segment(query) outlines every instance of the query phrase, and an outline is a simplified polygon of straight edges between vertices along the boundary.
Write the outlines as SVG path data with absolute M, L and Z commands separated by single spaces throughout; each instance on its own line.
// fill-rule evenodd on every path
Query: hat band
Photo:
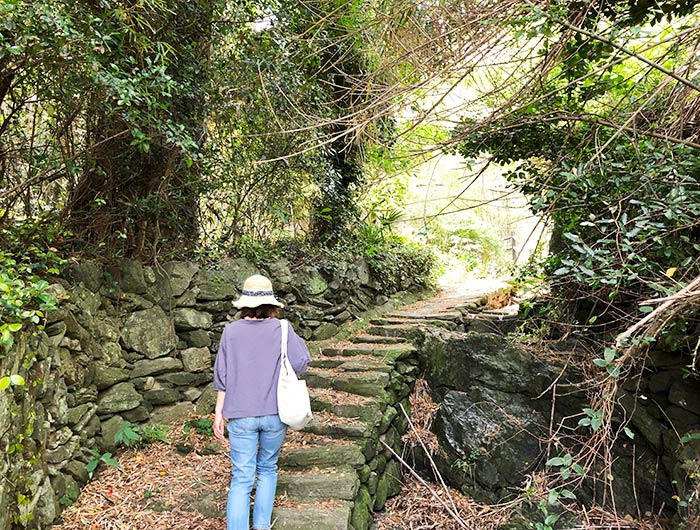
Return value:
M 243 290 L 241 295 L 252 296 L 273 296 L 273 291 L 253 291 Z

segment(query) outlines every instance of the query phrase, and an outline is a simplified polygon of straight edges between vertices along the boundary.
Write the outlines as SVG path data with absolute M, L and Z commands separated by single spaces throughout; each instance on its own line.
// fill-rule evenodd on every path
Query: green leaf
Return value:
M 604 357 L 607 362 L 607 363 L 611 363 L 616 357 L 618 351 L 614 348 L 606 347 L 604 350 Z
M 2 391 L 8 388 L 9 387 L 11 382 L 10 377 L 6 376 L 5 376 L 1 378 L 0 379 L 0 391 Z
M 91 460 L 86 464 L 85 468 L 87 472 L 91 475 L 97 467 L 100 461 L 101 460 L 96 458 Z
M 10 380 L 11 384 L 17 386 L 21 386 L 25 385 L 25 378 L 18 374 L 14 374 L 10 376 Z
M 621 374 L 621 370 L 619 366 L 613 365 L 609 365 L 605 367 L 609 375 L 614 378 L 618 378 Z
M 106 463 L 106 464 L 117 468 L 121 470 L 121 467 L 118 461 L 113 458 L 111 453 L 106 453 L 102 455 L 101 460 Z
M 574 493 L 567 489 L 563 489 L 560 493 L 561 497 L 574 500 L 576 499 L 576 495 Z
M 558 467 L 571 465 L 572 461 L 572 457 L 569 453 L 565 455 L 560 457 L 554 457 L 548 460 L 545 464 L 547 466 Z
M 0 343 L 4 344 L 9 347 L 11 347 L 14 343 L 11 332 L 8 328 L 4 326 L 0 335 Z
M 544 522 L 546 526 L 550 527 L 555 524 L 558 520 L 560 516 L 559 514 L 551 514 L 546 517 Z
M 693 432 L 695 433 L 690 433 L 680 438 L 680 443 L 682 444 L 686 444 L 694 440 L 700 440 L 700 432 Z
M 22 324 L 20 323 L 10 323 L 12 324 L 8 324 L 8 329 L 12 332 L 16 332 L 22 329 Z
M 644 314 L 645 314 L 649 313 L 653 311 L 653 308 L 649 306 L 640 306 L 639 311 Z
M 563 234 L 564 237 L 574 242 L 575 243 L 581 243 L 583 242 L 580 236 L 577 235 L 572 233 L 568 232 Z
M 635 436 L 634 432 L 628 427 L 624 427 L 624 432 L 628 438 L 634 440 Z
M 141 436 L 138 431 L 138 428 L 134 426 L 129 422 L 125 421 L 122 425 L 120 429 L 115 433 L 114 438 L 115 443 L 121 443 L 127 446 L 130 446 L 137 442 L 141 440 Z

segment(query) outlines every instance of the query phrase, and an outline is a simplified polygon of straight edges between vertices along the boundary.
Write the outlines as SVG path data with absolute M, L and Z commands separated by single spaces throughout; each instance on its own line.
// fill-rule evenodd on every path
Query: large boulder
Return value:
M 122 382 L 112 387 L 99 395 L 97 404 L 98 408 L 97 410 L 98 414 L 110 414 L 130 410 L 139 406 L 143 400 L 142 396 L 137 392 L 132 383 Z
M 446 394 L 434 423 L 434 428 L 441 446 L 446 452 L 449 464 L 445 466 L 444 473 L 464 492 L 483 502 L 495 502 L 506 497 L 520 486 L 526 475 L 535 467 L 541 454 L 539 438 L 544 434 L 542 430 L 547 424 L 546 418 L 527 404 L 528 398 L 481 387 L 476 387 L 469 392 L 450 391 Z
M 98 362 L 95 366 L 95 373 L 93 381 L 98 390 L 103 390 L 121 382 L 127 381 L 130 376 L 130 372 L 126 369 L 106 366 Z
M 212 318 L 211 314 L 193 309 L 188 307 L 180 307 L 175 309 L 172 311 L 175 329 L 178 331 L 186 331 L 198 329 L 209 329 L 212 325 Z
M 265 264 L 267 270 L 267 274 L 273 283 L 273 286 L 277 289 L 291 283 L 293 279 L 293 275 L 290 270 L 289 263 L 286 259 L 282 258 Z
M 143 294 L 147 292 L 147 283 L 143 266 L 139 261 L 125 259 L 120 261 L 118 265 L 109 268 L 108 272 L 112 277 L 112 281 L 118 286 L 121 291 L 130 293 Z
M 99 308 L 101 304 L 100 296 L 89 289 L 78 285 L 72 290 L 70 304 L 89 316 L 94 316 Z
M 498 335 L 486 333 L 452 333 L 435 329 L 427 332 L 422 347 L 419 352 L 420 360 L 425 370 L 426 377 L 432 389 L 441 395 L 451 389 L 465 391 L 477 385 L 508 393 L 520 393 L 533 397 L 539 396 L 562 370 L 548 365 L 525 350 L 514 345 L 506 338 Z
M 441 449 L 434 455 L 439 470 L 449 483 L 475 498 L 488 503 L 499 502 L 513 496 L 523 485 L 533 470 L 543 469 L 546 458 L 539 441 L 550 438 L 549 425 L 563 426 L 562 432 L 575 432 L 585 437 L 587 427 L 576 425 L 583 409 L 591 405 L 578 384 L 585 377 L 572 369 L 544 361 L 500 335 L 474 332 L 458 333 L 441 330 L 424 331 L 419 356 L 434 395 L 443 402 L 433 424 Z M 633 397 L 621 392 L 615 399 L 621 413 L 615 421 L 623 417 L 632 419 L 628 425 L 636 436 L 632 439 L 622 435 L 612 447 L 612 474 L 615 478 L 615 506 L 619 514 L 634 514 L 639 510 L 655 513 L 660 510 L 659 499 L 672 498 L 671 478 L 660 463 L 659 453 L 661 446 L 670 447 L 666 435 L 654 423 L 654 409 L 645 410 Z M 607 490 L 594 483 L 598 470 L 594 470 L 576 491 L 577 501 L 587 505 L 608 503 Z M 551 456 L 576 455 L 581 448 L 573 445 L 573 438 L 564 438 Z M 679 403 L 691 409 L 694 393 L 676 388 L 671 396 Z M 430 471 L 430 464 L 421 450 L 414 450 L 418 468 Z M 672 404 L 666 411 L 668 416 L 673 407 L 689 416 L 688 410 Z M 556 399 L 552 401 L 552 392 L 556 392 Z M 685 426 L 691 430 L 696 424 Z
M 137 351 L 150 359 L 166 355 L 176 347 L 178 340 L 171 320 L 165 312 L 158 306 L 154 306 L 148 309 L 131 313 L 125 322 L 121 334 L 121 340 L 125 348 Z
M 184 368 L 188 372 L 202 372 L 211 369 L 212 365 L 211 354 L 208 348 L 203 347 L 201 348 L 189 348 L 182 351 L 181 356 Z
M 133 379 L 170 372 L 176 372 L 182 370 L 183 365 L 181 360 L 169 357 L 150 360 L 140 360 L 135 362 L 132 370 L 131 377 Z
M 187 262 L 169 262 L 154 271 L 156 282 L 154 289 L 164 297 L 179 297 L 187 290 L 199 268 L 195 263 Z
M 102 286 L 104 278 L 103 273 L 100 267 L 97 263 L 89 261 L 77 262 L 68 261 L 64 267 L 62 275 L 73 284 L 77 285 L 81 284 L 93 292 L 98 292 Z
M 324 293 L 328 288 L 328 284 L 317 269 L 309 266 L 303 268 L 296 273 L 292 281 L 292 286 L 295 292 L 302 301 L 306 301 L 309 297 L 313 297 Z
M 259 273 L 257 267 L 244 258 L 237 258 L 233 259 L 229 258 L 221 261 L 215 269 L 204 269 L 199 271 L 195 279 L 195 283 L 199 289 L 196 299 L 205 301 L 218 300 L 224 300 L 236 297 L 245 279 L 250 276 Z

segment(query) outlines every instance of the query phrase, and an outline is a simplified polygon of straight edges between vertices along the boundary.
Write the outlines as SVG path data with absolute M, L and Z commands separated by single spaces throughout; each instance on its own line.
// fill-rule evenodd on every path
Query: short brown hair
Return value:
M 276 306 L 269 304 L 263 304 L 256 307 L 245 307 L 241 308 L 241 318 L 247 318 L 245 317 L 256 318 L 278 318 L 280 314 L 280 308 Z

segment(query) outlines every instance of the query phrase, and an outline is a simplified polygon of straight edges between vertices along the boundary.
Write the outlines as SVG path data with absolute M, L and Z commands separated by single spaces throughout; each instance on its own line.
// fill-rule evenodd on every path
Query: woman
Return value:
M 227 325 L 223 331 L 214 367 L 214 387 L 217 392 L 214 426 L 215 437 L 225 442 L 224 426 L 227 419 L 232 467 L 232 476 L 227 505 L 227 530 L 249 530 L 250 496 L 256 474 L 257 481 L 253 515 L 253 530 L 268 530 L 271 526 L 271 518 L 277 480 L 277 459 L 287 429 L 278 416 L 276 388 L 280 370 L 281 344 L 281 325 L 279 319 L 279 309 L 284 305 L 275 299 L 270 280 L 264 276 L 254 275 L 245 280 L 241 296 L 233 305 L 242 310 L 241 319 Z M 311 359 L 306 344 L 289 326 L 288 338 L 288 357 L 297 375 L 304 372 Z

